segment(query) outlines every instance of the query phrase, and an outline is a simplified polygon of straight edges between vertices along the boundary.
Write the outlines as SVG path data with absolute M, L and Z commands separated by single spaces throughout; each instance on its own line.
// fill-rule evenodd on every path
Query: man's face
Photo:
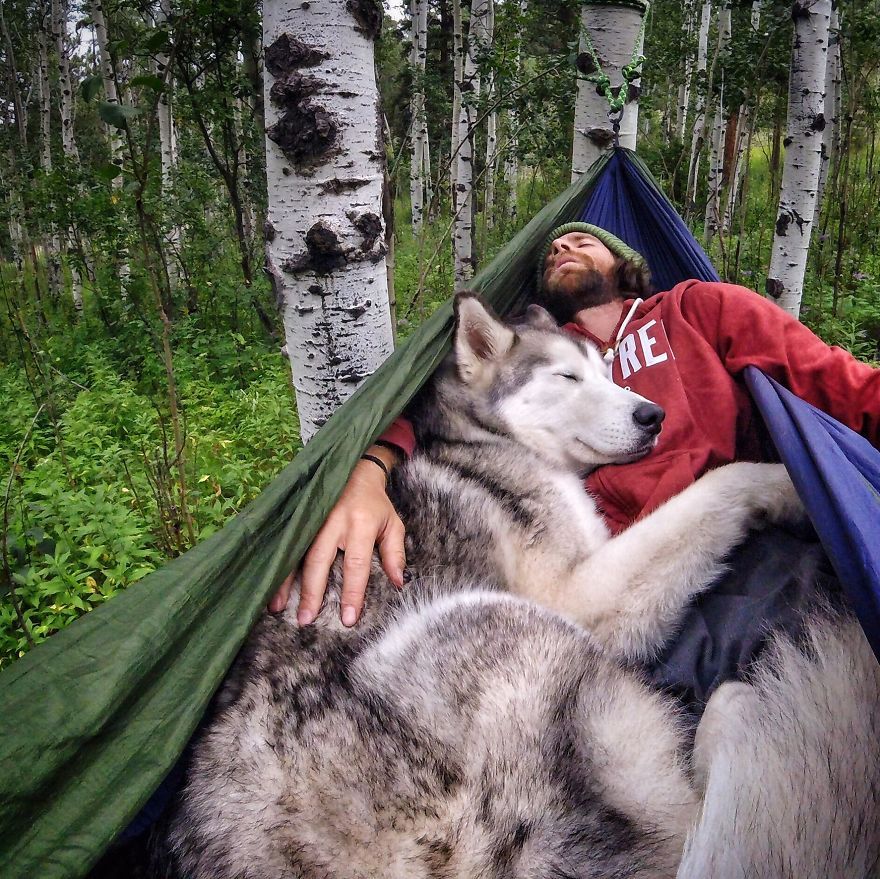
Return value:
M 545 261 L 542 289 L 538 297 L 539 303 L 549 310 L 560 322 L 570 321 L 579 310 L 610 302 L 617 294 L 614 278 L 614 271 L 617 261 L 616 257 L 599 239 L 585 232 L 570 232 L 554 240 Z

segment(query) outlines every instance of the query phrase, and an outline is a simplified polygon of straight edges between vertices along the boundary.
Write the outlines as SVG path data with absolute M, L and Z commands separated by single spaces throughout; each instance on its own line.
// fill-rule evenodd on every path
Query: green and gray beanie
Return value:
M 584 222 L 569 222 L 554 229 L 548 236 L 539 252 L 539 257 L 537 267 L 537 290 L 542 289 L 545 262 L 554 241 L 563 235 L 573 232 L 582 232 L 592 235 L 601 241 L 611 252 L 638 267 L 647 269 L 647 263 L 643 256 L 616 236 L 600 227 Z

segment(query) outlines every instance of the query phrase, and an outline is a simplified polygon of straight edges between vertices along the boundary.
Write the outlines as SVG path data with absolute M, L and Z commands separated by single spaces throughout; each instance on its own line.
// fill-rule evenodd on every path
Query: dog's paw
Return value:
M 708 474 L 717 480 L 717 489 L 732 505 L 741 507 L 753 526 L 759 526 L 766 522 L 791 524 L 801 522 L 805 517 L 804 509 L 785 467 L 781 464 L 737 462 L 722 467 Z
M 756 695 L 753 687 L 745 683 L 736 681 L 728 681 L 720 685 L 710 697 L 697 728 L 692 757 L 692 769 L 695 785 L 700 793 L 704 793 L 714 756 L 725 742 L 731 743 L 735 741 L 737 728 L 742 718 L 748 716 L 747 712 L 755 703 Z

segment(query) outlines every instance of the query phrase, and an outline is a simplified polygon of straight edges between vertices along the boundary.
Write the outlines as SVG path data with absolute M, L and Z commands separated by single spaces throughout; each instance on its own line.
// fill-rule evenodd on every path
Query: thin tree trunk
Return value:
M 648 4 L 635 3 L 624 5 L 602 5 L 584 4 L 581 9 L 579 54 L 577 63 L 580 74 L 589 75 L 595 73 L 595 62 L 590 51 L 591 43 L 602 70 L 610 78 L 612 90 L 627 89 L 626 102 L 619 125 L 620 145 L 635 150 L 637 136 L 639 87 L 636 79 L 628 87 L 623 77 L 623 68 L 636 56 L 641 54 L 644 39 L 643 18 Z M 579 76 L 575 107 L 571 182 L 576 181 L 614 142 L 614 135 L 609 117 L 609 106 L 606 97 L 597 93 L 596 84 Z
M 40 22 L 37 35 L 38 43 L 38 71 L 40 102 L 40 131 L 41 135 L 40 162 L 44 173 L 48 175 L 52 172 L 51 133 L 51 88 L 49 74 L 49 62 L 48 31 L 50 27 L 50 9 L 41 9 Z M 63 288 L 63 277 L 61 261 L 61 243 L 53 218 L 50 222 L 50 229 L 43 242 L 46 259 L 47 277 L 50 297 L 56 302 L 60 299 Z M 54 214 L 54 204 L 49 205 L 50 214 Z
M 707 181 L 708 192 L 704 225 L 704 240 L 708 246 L 721 224 L 721 194 L 723 182 L 725 118 L 724 95 L 724 69 L 731 33 L 731 12 L 729 0 L 722 0 L 718 13 L 718 43 L 715 63 L 721 65 L 721 86 L 716 100 L 711 139 L 711 147 Z
M 832 157 L 838 144 L 839 120 L 839 104 L 838 95 L 840 88 L 840 24 L 836 0 L 832 0 L 829 34 L 829 42 L 825 76 L 825 91 L 824 109 L 825 127 L 822 134 L 820 169 L 813 220 L 814 225 L 818 224 L 822 205 L 824 190 Z M 867 176 L 872 177 L 873 168 L 869 168 Z
M 692 44 L 694 28 L 695 0 L 687 0 L 683 5 L 684 46 L 683 59 L 683 78 L 678 90 L 677 112 L 676 121 L 676 139 L 683 142 L 685 133 L 692 89 L 692 81 L 694 74 L 694 58 L 692 50 Z
M 486 147 L 485 170 L 486 178 L 484 212 L 484 220 L 486 229 L 491 229 L 493 225 L 497 155 L 497 131 L 498 115 L 496 109 L 491 108 L 488 113 L 486 121 Z M 486 17 L 486 49 L 491 50 L 493 46 L 495 37 L 495 9 L 494 0 L 488 0 L 488 13 Z M 487 102 L 491 107 L 495 97 L 495 89 L 494 74 L 490 72 L 487 78 L 486 96 Z
M 518 211 L 517 196 L 519 174 L 518 137 L 519 122 L 518 113 L 514 104 L 509 110 L 506 117 L 506 130 L 504 154 L 505 158 L 504 170 L 507 192 L 507 213 L 509 220 L 515 223 Z M 522 59 L 522 21 L 526 11 L 527 0 L 519 0 L 517 7 L 514 68 L 515 72 L 515 80 L 518 84 L 521 75 Z
M 710 91 L 708 71 L 708 39 L 712 10 L 712 0 L 704 0 L 701 12 L 694 90 L 696 94 L 690 153 L 686 199 L 689 210 L 695 201 L 699 180 L 699 166 L 705 135 L 706 109 Z
M 812 230 L 821 159 L 822 129 L 824 125 L 824 98 L 825 68 L 828 46 L 831 0 L 795 0 L 793 13 L 794 29 L 789 91 L 789 102 L 786 152 L 776 225 L 766 290 L 780 305 L 795 316 L 799 314 L 804 275 Z
M 52 0 L 52 29 L 58 65 L 58 77 L 60 96 L 60 123 L 62 150 L 68 164 L 74 167 L 79 166 L 79 154 L 74 136 L 74 108 L 75 104 L 72 83 L 70 75 L 69 54 L 67 35 L 67 21 L 68 13 L 67 0 Z M 78 314 L 84 308 L 82 278 L 78 267 L 68 260 L 68 265 L 71 277 L 71 291 L 74 308 Z M 77 237 L 74 230 L 68 230 L 68 243 L 76 246 Z
M 375 0 L 346 4 L 295 4 L 266 0 L 263 19 L 266 77 L 268 214 L 267 225 L 268 266 L 282 310 L 303 439 L 308 440 L 335 410 L 390 353 L 393 346 L 388 297 L 382 200 L 384 161 L 372 46 L 381 29 L 381 5 Z M 319 89 L 304 107 L 296 87 L 303 58 L 309 58 L 308 81 Z
M 427 129 L 425 115 L 424 77 L 425 73 L 427 26 L 427 0 L 410 0 L 411 22 L 411 44 L 410 61 L 414 84 L 410 107 L 412 119 L 410 127 L 411 152 L 410 173 L 410 199 L 412 228 L 415 236 L 421 232 L 425 202 L 425 153 Z
M 451 0 L 453 17 L 453 62 L 454 72 L 450 161 L 450 180 L 451 202 L 454 213 L 457 209 L 458 198 L 456 177 L 458 165 L 459 142 L 461 126 L 462 104 L 462 85 L 464 74 L 464 48 L 462 17 L 462 0 Z
M 456 290 L 465 287 L 474 273 L 475 263 L 473 252 L 473 170 L 474 145 L 478 103 L 480 95 L 481 79 L 477 60 L 485 44 L 488 9 L 488 0 L 472 0 L 461 89 L 463 96 L 459 122 L 457 164 L 455 179 L 456 200 L 453 226 L 454 272 Z

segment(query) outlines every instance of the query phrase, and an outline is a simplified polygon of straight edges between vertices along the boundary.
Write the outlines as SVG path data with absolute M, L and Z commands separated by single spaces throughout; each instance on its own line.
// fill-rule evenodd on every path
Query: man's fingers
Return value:
M 327 584 L 330 569 L 336 556 L 337 548 L 337 539 L 328 532 L 322 531 L 316 538 L 304 559 L 299 606 L 297 616 L 298 625 L 307 625 L 314 621 L 320 611 Z
M 395 515 L 388 523 L 379 543 L 379 553 L 384 571 L 395 586 L 402 587 L 404 583 L 404 572 L 406 564 L 405 553 L 405 531 L 403 522 Z
M 270 613 L 278 613 L 284 611 L 288 603 L 295 576 L 295 572 L 291 572 L 281 584 L 276 592 L 271 598 L 267 608 Z
M 369 530 L 359 530 L 351 535 L 344 550 L 343 569 L 343 587 L 341 597 L 341 617 L 344 625 L 351 626 L 355 624 L 363 607 L 364 596 L 369 578 L 372 556 L 376 538 L 375 531 Z

